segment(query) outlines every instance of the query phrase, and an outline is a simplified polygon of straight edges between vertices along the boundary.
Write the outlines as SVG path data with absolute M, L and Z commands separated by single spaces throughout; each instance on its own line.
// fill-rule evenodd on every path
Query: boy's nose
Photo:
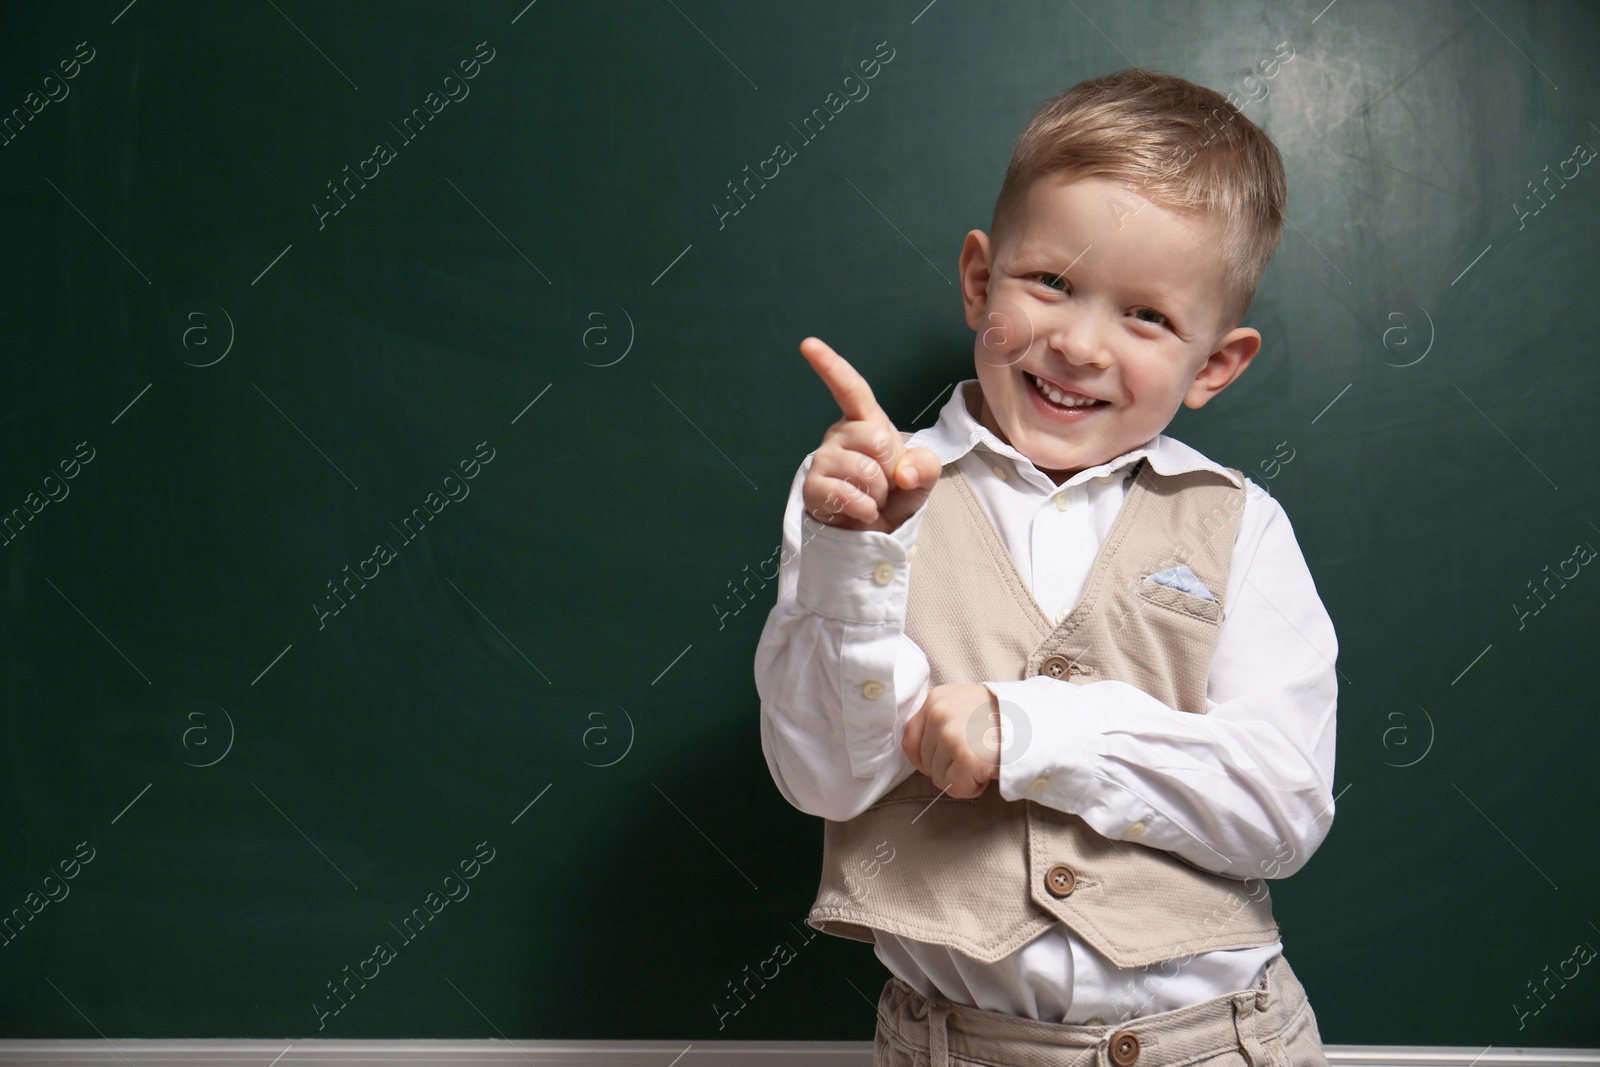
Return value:
M 1049 347 L 1075 365 L 1108 366 L 1111 358 L 1104 331 L 1096 313 L 1082 309 L 1062 310 L 1052 320 L 1045 336 Z

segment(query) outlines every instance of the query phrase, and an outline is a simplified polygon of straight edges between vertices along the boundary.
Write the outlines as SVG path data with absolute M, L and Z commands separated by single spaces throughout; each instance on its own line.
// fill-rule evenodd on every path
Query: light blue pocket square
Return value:
M 1215 600 L 1214 596 L 1187 566 L 1181 565 L 1147 575 L 1146 580 L 1170 587 L 1206 600 Z

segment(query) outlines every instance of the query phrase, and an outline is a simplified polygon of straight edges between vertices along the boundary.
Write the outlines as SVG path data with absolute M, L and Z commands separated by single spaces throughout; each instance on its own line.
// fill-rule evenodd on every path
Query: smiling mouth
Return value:
M 1063 392 L 1053 385 L 1030 373 L 1024 372 L 1026 378 L 1034 390 L 1047 402 L 1055 407 L 1065 410 L 1087 409 L 1106 405 L 1108 401 Z

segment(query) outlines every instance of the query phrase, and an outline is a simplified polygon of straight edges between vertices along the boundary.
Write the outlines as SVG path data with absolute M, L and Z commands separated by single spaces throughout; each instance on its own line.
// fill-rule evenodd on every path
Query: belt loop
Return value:
M 1274 1067 L 1270 1056 L 1260 1043 L 1256 1033 L 1256 997 L 1254 991 L 1234 995 L 1232 999 L 1235 1028 L 1239 1047 L 1250 1067 Z
M 931 1067 L 950 1067 L 947 1032 L 947 1018 L 952 1006 L 942 998 L 930 999 L 928 1017 L 930 1061 Z
M 1235 1027 L 1239 1046 L 1250 1067 L 1289 1067 L 1286 1056 L 1265 1045 L 1258 1034 L 1257 1027 L 1264 1006 L 1261 991 L 1248 991 L 1236 994 L 1232 997 Z

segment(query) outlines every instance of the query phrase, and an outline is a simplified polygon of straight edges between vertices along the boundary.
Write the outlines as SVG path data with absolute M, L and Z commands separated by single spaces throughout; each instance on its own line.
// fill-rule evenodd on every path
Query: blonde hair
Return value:
M 1004 234 L 1014 227 L 1028 188 L 1040 178 L 1070 179 L 1093 177 L 1130 182 L 1148 200 L 1178 212 L 1220 219 L 1224 233 L 1221 252 L 1225 260 L 1225 329 L 1237 325 L 1248 309 L 1265 268 L 1280 244 L 1289 193 L 1281 156 L 1270 138 L 1221 94 L 1177 76 L 1136 67 L 1085 81 L 1042 104 L 1017 142 L 996 203 L 991 224 L 991 243 L 997 248 Z

